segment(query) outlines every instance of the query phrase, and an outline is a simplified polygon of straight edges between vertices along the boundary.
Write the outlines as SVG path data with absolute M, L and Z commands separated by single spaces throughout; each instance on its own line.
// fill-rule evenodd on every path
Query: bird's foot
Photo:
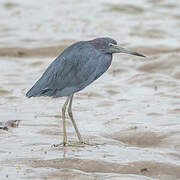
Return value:
M 90 146 L 94 146 L 103 145 L 99 143 L 95 143 L 82 141 L 83 142 L 79 142 L 79 144 L 83 146 L 83 145 L 86 146 L 84 145 Z
M 65 143 L 63 142 L 59 144 L 53 144 L 52 147 L 61 147 L 65 146 L 63 147 L 67 146 L 68 148 L 68 146 L 73 147 L 79 147 L 92 146 L 103 145 L 101 144 L 95 143 L 91 143 L 82 141 L 80 142 L 73 141 L 69 141 Z
M 69 143 L 65 143 L 63 142 L 59 144 L 54 144 L 50 146 L 52 147 L 62 147 L 67 145 Z

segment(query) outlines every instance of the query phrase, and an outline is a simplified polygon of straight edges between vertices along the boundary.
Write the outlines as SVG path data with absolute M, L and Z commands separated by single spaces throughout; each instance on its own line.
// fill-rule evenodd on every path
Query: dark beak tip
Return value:
M 146 56 L 142 54 L 138 53 L 135 53 L 134 55 L 146 58 Z
M 146 56 L 144 55 L 142 55 L 140 56 L 146 58 Z

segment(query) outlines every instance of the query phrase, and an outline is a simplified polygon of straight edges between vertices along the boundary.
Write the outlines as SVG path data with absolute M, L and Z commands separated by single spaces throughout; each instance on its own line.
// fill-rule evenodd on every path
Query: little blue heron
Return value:
M 62 52 L 49 66 L 38 81 L 35 84 L 27 93 L 26 95 L 28 98 L 32 97 L 45 96 L 56 97 L 54 98 L 60 97 L 67 96 L 67 99 L 64 104 L 62 108 L 63 133 L 63 141 L 61 144 L 65 146 L 67 143 L 66 127 L 65 116 L 66 108 L 69 102 L 68 113 L 76 132 L 78 138 L 80 143 L 85 143 L 82 138 L 80 134 L 72 114 L 72 108 L 73 94 L 83 89 L 94 81 L 98 78 L 108 69 L 111 64 L 112 60 L 112 55 L 115 53 L 125 53 L 143 57 L 145 56 L 136 52 L 120 47 L 114 39 L 108 38 L 97 38 L 89 41 L 80 41 L 73 44 Z

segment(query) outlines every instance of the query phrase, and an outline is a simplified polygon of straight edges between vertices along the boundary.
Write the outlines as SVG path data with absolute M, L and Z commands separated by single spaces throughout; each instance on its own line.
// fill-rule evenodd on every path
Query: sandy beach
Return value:
M 1 0 L 0 5 L 0 14 L 1 18 L 0 25 L 0 86 L 0 179 L 20 180 L 28 179 L 47 180 L 51 179 L 96 180 L 176 180 L 180 179 L 180 69 L 180 11 L 180 2 L 167 0 L 156 1 L 150 0 L 141 0 L 136 2 L 131 0 L 123 1 L 109 1 L 102 0 L 97 2 L 93 0 L 87 1 L 72 1 L 45 0 L 43 4 L 34 0 L 28 2 L 17 0 L 9 1 Z M 114 55 L 112 65 L 104 75 L 82 91 L 75 95 L 73 105 L 74 116 L 80 131 L 85 141 L 98 144 L 93 146 L 61 147 L 52 147 L 52 145 L 62 142 L 62 131 L 61 108 L 66 98 L 53 99 L 44 97 L 27 99 L 24 95 L 27 91 L 42 74 L 55 57 L 71 44 L 77 41 L 91 39 L 101 36 L 109 36 L 117 40 L 120 45 L 134 50 L 146 55 L 147 59 L 123 54 Z M 67 126 L 68 140 L 76 142 L 77 138 L 70 120 L 67 115 Z

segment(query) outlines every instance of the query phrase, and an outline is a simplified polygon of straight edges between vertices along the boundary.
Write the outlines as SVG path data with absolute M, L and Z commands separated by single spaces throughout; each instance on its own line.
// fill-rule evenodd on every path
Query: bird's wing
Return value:
M 69 95 L 82 89 L 88 85 L 106 71 L 109 66 L 106 68 L 103 64 L 102 55 L 93 47 L 88 44 L 78 44 L 78 43 L 73 46 L 67 49 L 58 57 L 52 63 L 47 69 L 42 76 L 36 83 L 33 87 L 27 94 L 28 97 L 35 96 L 52 96 L 56 97 L 65 96 Z
M 64 76 L 69 72 L 73 65 L 74 64 L 68 65 L 68 64 L 67 60 L 62 56 L 60 55 L 52 62 L 46 70 L 41 77 L 27 93 L 26 95 L 27 97 L 44 96 L 52 96 L 54 92 L 55 89 L 57 89 L 57 86 L 58 82 L 62 82 L 62 87 L 64 86 L 63 83 Z

